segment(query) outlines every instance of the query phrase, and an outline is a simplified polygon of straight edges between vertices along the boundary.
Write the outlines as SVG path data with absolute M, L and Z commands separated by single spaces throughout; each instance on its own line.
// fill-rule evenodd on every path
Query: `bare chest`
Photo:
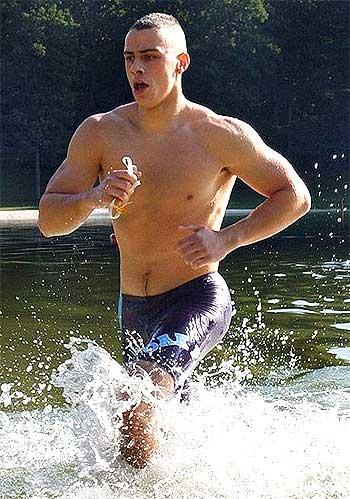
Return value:
M 142 174 L 141 185 L 137 198 L 140 205 L 148 203 L 151 199 L 153 203 L 172 204 L 175 200 L 179 201 L 210 196 L 217 186 L 217 182 L 221 167 L 213 156 L 201 142 L 192 133 L 172 134 L 166 138 L 158 136 L 143 138 L 133 133 L 115 140 L 110 136 L 107 143 L 102 167 L 105 173 L 111 168 L 116 169 L 123 168 L 121 160 L 123 156 L 130 156 Z

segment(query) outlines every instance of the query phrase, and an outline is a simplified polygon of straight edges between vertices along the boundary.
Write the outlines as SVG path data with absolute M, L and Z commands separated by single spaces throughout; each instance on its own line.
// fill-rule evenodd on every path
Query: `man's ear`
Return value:
M 190 57 L 188 53 L 183 53 L 178 56 L 178 59 L 177 72 L 180 74 L 187 70 L 188 67 L 190 63 Z

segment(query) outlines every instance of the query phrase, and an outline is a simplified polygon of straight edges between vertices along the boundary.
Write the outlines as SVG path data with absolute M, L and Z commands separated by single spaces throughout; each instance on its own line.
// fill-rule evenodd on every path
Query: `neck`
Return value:
M 159 132 L 167 130 L 173 126 L 186 106 L 187 101 L 180 88 L 180 90 L 175 87 L 173 91 L 156 107 L 149 109 L 138 106 L 138 111 L 139 123 L 144 130 L 148 132 Z

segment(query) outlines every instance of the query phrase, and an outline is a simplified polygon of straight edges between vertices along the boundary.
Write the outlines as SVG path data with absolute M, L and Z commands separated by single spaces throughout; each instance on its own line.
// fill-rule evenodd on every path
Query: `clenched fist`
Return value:
M 192 268 L 197 269 L 208 264 L 222 260 L 226 256 L 229 251 L 226 247 L 222 232 L 213 230 L 207 226 L 187 225 L 179 228 L 191 231 L 192 233 L 178 242 L 177 250 L 183 258 L 186 264 L 191 265 Z
M 129 171 L 124 169 L 116 170 L 111 170 L 100 184 L 94 188 L 98 207 L 109 207 L 113 201 L 116 208 L 127 204 L 135 189 L 140 184 L 139 180 L 142 174 L 134 164 L 133 166 L 133 171 Z

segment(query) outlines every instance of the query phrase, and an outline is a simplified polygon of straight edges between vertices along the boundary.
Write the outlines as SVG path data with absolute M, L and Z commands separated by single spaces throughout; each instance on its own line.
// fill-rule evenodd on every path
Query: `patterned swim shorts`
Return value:
M 121 294 L 119 302 L 119 317 L 122 333 L 121 341 L 124 360 L 127 365 L 131 365 L 140 360 L 150 361 L 160 367 L 173 376 L 175 383 L 175 387 L 180 387 L 207 353 L 221 341 L 228 330 L 233 312 L 230 293 L 226 283 L 222 276 L 216 272 L 212 272 L 194 279 L 166 292 L 156 295 L 143 297 Z

